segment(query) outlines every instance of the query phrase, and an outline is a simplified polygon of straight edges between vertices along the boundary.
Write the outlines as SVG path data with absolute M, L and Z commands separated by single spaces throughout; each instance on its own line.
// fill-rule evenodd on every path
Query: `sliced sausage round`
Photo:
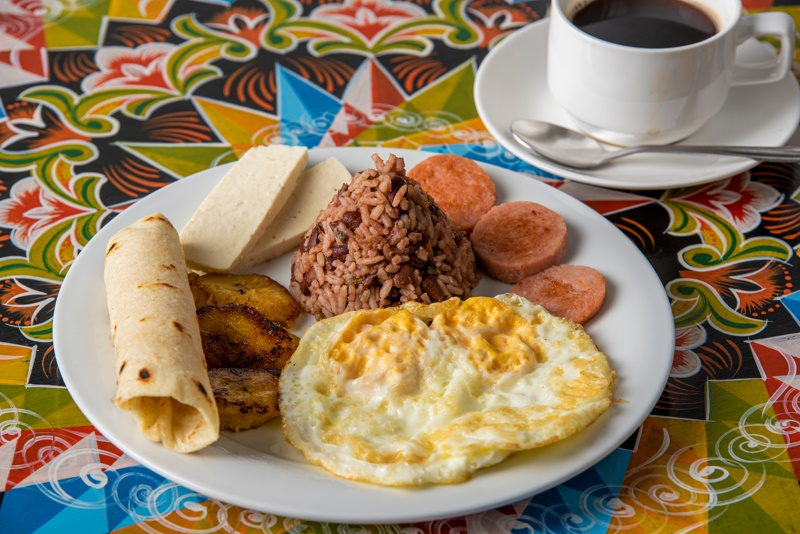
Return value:
M 432 197 L 438 206 L 459 229 L 467 233 L 471 231 L 480 218 L 494 206 L 496 199 L 495 185 L 491 178 L 479 165 L 470 159 L 452 154 L 440 154 L 429 157 L 415 166 L 408 172 L 408 176 L 419 182 L 424 190 Z
M 562 258 L 567 246 L 567 230 L 565 222 L 559 214 L 540 204 L 528 201 L 518 201 L 501 204 L 494 207 L 479 220 L 470 237 L 474 250 L 487 274 L 493 278 L 509 283 L 515 283 L 558 263 Z
M 576 323 L 583 324 L 594 316 L 601 308 L 605 298 L 606 290 L 606 283 L 603 275 L 591 267 L 563 264 L 551 267 L 535 275 L 523 279 L 512 288 L 511 292 L 539 304 L 552 314 L 567 318 Z

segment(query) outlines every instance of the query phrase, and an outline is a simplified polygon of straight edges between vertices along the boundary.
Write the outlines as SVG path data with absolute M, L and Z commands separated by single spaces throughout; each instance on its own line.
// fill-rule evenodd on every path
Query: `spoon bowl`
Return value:
M 719 155 L 745 157 L 759 161 L 800 162 L 800 147 L 753 147 L 719 146 L 667 145 L 642 145 L 613 150 L 609 150 L 602 144 L 586 134 L 544 121 L 529 119 L 514 120 L 510 127 L 512 135 L 519 144 L 538 155 L 568 168 L 586 170 L 604 166 L 616 159 L 636 153 L 649 152 L 684 154 Z

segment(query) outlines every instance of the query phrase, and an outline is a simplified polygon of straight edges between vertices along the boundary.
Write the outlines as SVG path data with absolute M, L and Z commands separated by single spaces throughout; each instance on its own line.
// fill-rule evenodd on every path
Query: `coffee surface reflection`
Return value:
M 594 0 L 577 10 L 571 18 L 573 23 L 583 31 L 602 40 L 621 45 L 642 48 L 669 48 L 690 45 L 704 40 L 714 35 L 718 31 L 711 17 L 701 9 L 681 0 Z

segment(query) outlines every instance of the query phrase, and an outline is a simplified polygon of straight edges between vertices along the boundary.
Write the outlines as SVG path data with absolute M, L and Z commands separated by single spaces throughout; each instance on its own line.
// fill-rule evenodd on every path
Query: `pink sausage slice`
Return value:
M 408 171 L 408 176 L 418 181 L 425 190 L 458 228 L 466 233 L 471 232 L 479 219 L 495 205 L 496 195 L 495 185 L 490 176 L 473 160 L 460 156 L 449 154 L 439 154 L 427 158 Z
M 567 247 L 567 230 L 565 222 L 559 214 L 540 204 L 527 201 L 518 201 L 505 203 L 495 206 L 482 217 L 475 226 L 470 238 L 474 250 L 488 275 L 503 282 L 515 283 L 558 263 L 562 257 Z
M 512 288 L 511 292 L 539 304 L 552 314 L 568 318 L 576 323 L 583 324 L 594 316 L 600 309 L 604 301 L 606 290 L 606 283 L 602 274 L 591 267 L 563 264 L 548 268 L 542 272 L 522 280 Z

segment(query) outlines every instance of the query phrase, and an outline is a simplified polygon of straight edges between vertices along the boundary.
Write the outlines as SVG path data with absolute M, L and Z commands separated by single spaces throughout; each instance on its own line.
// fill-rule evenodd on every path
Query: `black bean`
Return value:
M 359 211 L 349 211 L 342 215 L 341 222 L 348 228 L 353 231 L 360 225 L 362 221 L 362 217 Z
M 348 253 L 348 249 L 347 245 L 334 245 L 332 248 L 331 257 L 335 260 L 344 261 L 347 257 Z
M 430 276 L 426 276 L 423 280 L 421 286 L 423 290 L 427 293 L 430 298 L 432 302 L 440 302 L 444 299 L 444 295 L 441 289 L 438 284 L 436 277 Z
M 407 184 L 406 180 L 401 176 L 392 176 L 391 183 L 391 190 L 388 195 L 388 199 L 390 203 L 394 203 L 394 198 L 402 187 Z
M 426 262 L 420 258 L 417 254 L 410 255 L 409 265 L 413 268 L 423 271 L 423 267 L 425 266 Z
M 400 292 L 398 288 L 396 287 L 392 287 L 387 298 L 388 301 L 394 305 L 399 304 L 400 296 Z
M 401 267 L 393 277 L 393 282 L 396 287 L 404 287 L 410 283 L 411 283 L 411 279 L 412 267 L 407 264 Z
M 333 263 L 335 259 L 331 256 L 327 256 L 325 259 L 324 267 L 325 271 L 330 271 L 334 269 Z
M 321 224 L 316 224 L 310 234 L 306 238 L 304 242 L 301 247 L 301 252 L 307 252 L 317 245 L 319 242 L 319 233 L 321 229 Z
M 306 272 L 300 285 L 302 293 L 305 295 L 310 295 L 309 287 L 313 281 L 313 270 L 309 270 L 311 271 Z

